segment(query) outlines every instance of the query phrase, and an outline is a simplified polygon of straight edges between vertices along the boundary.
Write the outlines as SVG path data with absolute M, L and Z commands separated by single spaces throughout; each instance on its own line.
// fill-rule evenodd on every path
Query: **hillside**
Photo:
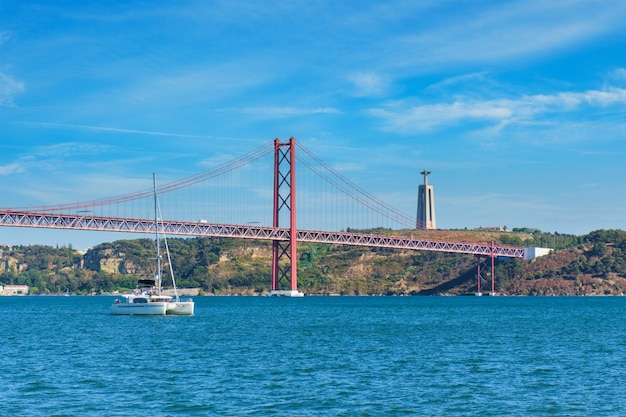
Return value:
M 477 266 L 481 261 L 483 288 L 490 288 L 490 259 L 468 255 L 328 245 L 298 244 L 298 276 L 300 289 L 307 294 L 392 295 L 472 294 L 476 290 Z M 454 230 L 406 231 L 402 234 L 425 239 L 465 242 L 491 242 L 513 246 L 547 246 L 557 249 L 552 253 L 533 261 L 499 260 L 496 265 L 496 291 L 501 294 L 516 295 L 623 295 L 626 291 L 626 232 L 619 230 L 598 231 L 582 236 L 552 234 L 530 229 L 515 229 L 511 232 Z M 29 246 L 3 247 L 0 252 L 0 284 L 22 284 L 31 286 L 31 294 L 49 294 L 70 292 L 78 294 L 95 294 L 133 289 L 138 277 L 147 277 L 154 273 L 154 242 L 150 239 L 133 239 L 100 244 L 82 255 L 70 248 L 55 248 L 44 246 Z M 203 238 L 177 239 L 169 238 L 169 246 L 179 287 L 199 288 L 201 293 L 217 295 L 238 294 L 257 295 L 269 291 L 271 270 L 271 242 L 235 239 Z M 375 230 L 371 233 L 393 233 L 385 230 Z

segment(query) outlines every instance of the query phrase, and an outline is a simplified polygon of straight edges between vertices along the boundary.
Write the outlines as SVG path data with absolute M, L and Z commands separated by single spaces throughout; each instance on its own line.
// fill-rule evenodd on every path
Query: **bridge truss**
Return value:
M 303 242 L 375 247 L 410 250 L 421 250 L 469 254 L 496 257 L 523 258 L 524 248 L 511 247 L 480 243 L 434 241 L 407 237 L 352 233 L 308 230 L 296 230 L 296 241 Z M 106 217 L 75 214 L 52 214 L 33 211 L 0 210 L 0 226 L 83 230 L 153 234 L 156 226 L 154 220 Z M 202 222 L 185 222 L 169 220 L 160 220 L 160 231 L 168 235 L 219 237 L 266 240 L 291 242 L 291 228 L 242 225 L 213 224 Z

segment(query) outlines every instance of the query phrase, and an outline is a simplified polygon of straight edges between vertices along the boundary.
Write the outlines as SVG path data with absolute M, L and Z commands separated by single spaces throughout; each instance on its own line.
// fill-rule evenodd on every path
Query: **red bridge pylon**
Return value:
M 269 295 L 274 296 L 300 297 L 304 294 L 298 291 L 297 280 L 297 254 L 296 203 L 295 149 L 295 140 L 292 136 L 287 143 L 281 143 L 279 139 L 275 139 L 274 144 L 274 199 L 273 228 L 280 228 L 280 213 L 289 212 L 289 241 L 273 240 L 272 265 L 272 290 Z M 285 286 L 284 282 L 288 282 L 288 290 Z

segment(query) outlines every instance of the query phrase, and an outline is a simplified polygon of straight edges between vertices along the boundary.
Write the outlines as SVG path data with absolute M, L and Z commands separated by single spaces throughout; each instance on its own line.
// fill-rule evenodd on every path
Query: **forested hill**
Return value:
M 307 294 L 390 295 L 470 294 L 475 291 L 477 266 L 480 260 L 483 270 L 483 288 L 490 288 L 490 259 L 467 255 L 300 243 L 298 247 L 298 270 L 299 288 Z M 626 232 L 621 230 L 600 230 L 581 236 L 545 233 L 529 229 L 515 229 L 511 232 L 480 233 L 465 231 L 428 231 L 424 238 L 464 241 L 495 241 L 499 244 L 515 246 L 536 246 L 556 248 L 551 254 L 531 261 L 513 260 L 498 260 L 496 267 L 496 291 L 501 294 L 518 295 L 623 295 L 626 291 Z M 97 294 L 129 290 L 135 287 L 137 278 L 154 276 L 154 241 L 150 239 L 133 239 L 100 244 L 83 254 L 66 247 L 57 248 L 36 245 L 7 247 L 0 245 L 0 285 L 13 284 L 30 285 L 32 294 L 56 294 L 68 291 L 74 294 Z M 269 290 L 271 270 L 271 242 L 215 238 L 169 238 L 168 242 L 178 287 L 199 288 L 202 294 L 261 294 Z M 414 230 L 404 234 L 415 234 Z

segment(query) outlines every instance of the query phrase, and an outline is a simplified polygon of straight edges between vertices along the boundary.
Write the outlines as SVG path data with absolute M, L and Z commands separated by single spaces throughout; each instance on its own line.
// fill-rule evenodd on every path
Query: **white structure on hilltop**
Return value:
M 434 190 L 433 186 L 428 184 L 428 176 L 431 172 L 425 169 L 421 173 L 424 177 L 424 184 L 420 185 L 418 189 L 418 205 L 417 214 L 416 229 L 436 229 L 435 205 L 434 200 Z
M 527 260 L 531 260 L 541 256 L 543 256 L 548 254 L 553 250 L 549 248 L 535 247 L 528 247 L 524 248 L 524 259 Z

